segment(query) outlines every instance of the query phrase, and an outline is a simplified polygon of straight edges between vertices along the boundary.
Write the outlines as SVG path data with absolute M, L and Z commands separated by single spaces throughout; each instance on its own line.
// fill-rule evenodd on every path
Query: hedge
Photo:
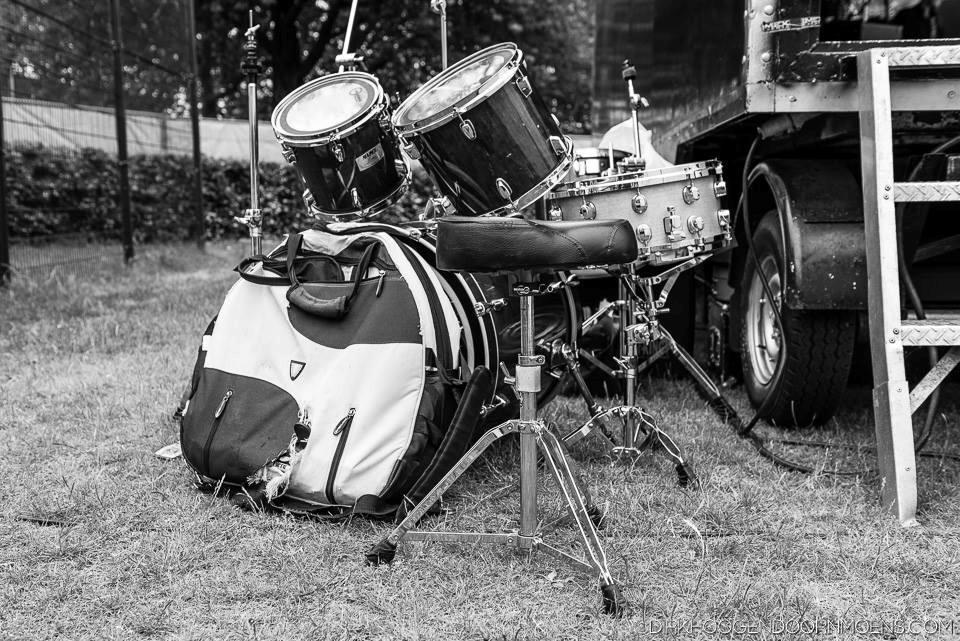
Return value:
M 119 238 L 121 227 L 118 203 L 118 173 L 115 157 L 91 148 L 69 153 L 37 146 L 5 149 L 8 195 L 8 223 L 10 236 L 34 238 L 65 233 L 85 234 L 97 238 Z M 140 243 L 190 239 L 194 215 L 192 196 L 193 159 L 183 156 L 139 155 L 129 158 L 132 221 L 135 241 Z M 249 165 L 246 161 L 204 158 L 202 176 L 203 203 L 206 239 L 245 237 L 247 229 L 232 219 L 249 207 Z M 261 162 L 261 207 L 263 211 L 265 235 L 278 235 L 292 229 L 306 229 L 319 222 L 307 215 L 302 199 L 300 181 L 292 166 Z M 409 192 L 378 220 L 393 223 L 414 218 L 422 209 L 432 190 L 431 182 L 424 172 L 417 170 Z

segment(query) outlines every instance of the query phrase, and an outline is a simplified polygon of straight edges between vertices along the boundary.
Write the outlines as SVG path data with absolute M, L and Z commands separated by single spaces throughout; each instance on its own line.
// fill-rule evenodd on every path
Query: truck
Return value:
M 717 367 L 738 368 L 748 397 L 770 423 L 783 426 L 821 425 L 835 414 L 856 364 L 872 363 L 874 417 L 884 505 L 906 525 L 916 524 L 916 469 L 912 413 L 929 400 L 960 358 L 960 219 L 956 214 L 960 185 L 960 0 L 598 0 L 593 105 L 595 131 L 602 132 L 631 115 L 619 69 L 625 58 L 638 68 L 637 88 L 651 106 L 640 115 L 659 154 L 678 164 L 716 158 L 722 162 L 735 223 L 735 248 L 706 262 L 690 302 L 708 341 L 704 357 Z M 922 378 L 911 390 L 905 373 L 919 367 Z

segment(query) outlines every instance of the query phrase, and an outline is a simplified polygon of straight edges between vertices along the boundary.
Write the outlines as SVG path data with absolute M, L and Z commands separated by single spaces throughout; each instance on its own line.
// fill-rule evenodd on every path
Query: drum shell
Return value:
M 281 140 L 281 144 L 292 154 L 293 163 L 304 186 L 312 197 L 314 207 L 321 212 L 337 216 L 355 214 L 380 202 L 401 188 L 405 177 L 402 162 L 398 165 L 399 156 L 394 139 L 377 118 L 372 118 L 351 133 L 335 141 L 310 145 L 292 145 Z M 333 150 L 337 144 L 342 148 L 343 160 L 339 162 Z M 362 207 L 357 207 L 352 198 L 356 188 Z
M 434 179 L 440 191 L 452 201 L 458 215 L 481 215 L 491 213 L 507 213 L 499 211 L 539 186 L 545 192 L 563 177 L 562 175 L 548 185 L 540 185 L 563 164 L 563 156 L 553 149 L 552 136 L 566 147 L 567 143 L 557 123 L 533 87 L 526 97 L 517 84 L 517 75 L 484 101 L 461 113 L 462 118 L 472 124 L 477 136 L 472 140 L 465 135 L 459 118 L 455 118 L 433 129 L 405 134 L 398 128 L 400 135 L 416 147 L 423 165 Z M 509 198 L 502 197 L 498 185 L 498 179 L 505 181 L 512 191 Z M 524 202 L 521 207 L 532 203 Z
M 642 224 L 651 236 L 646 241 L 638 234 L 640 253 L 637 263 L 658 265 L 680 261 L 695 254 L 714 250 L 726 246 L 732 239 L 728 211 L 722 208 L 720 197 L 725 193 L 720 163 L 710 161 L 677 166 L 635 174 L 621 174 L 608 178 L 566 183 L 549 196 L 545 207 L 537 211 L 539 216 L 554 220 L 588 220 L 594 211 L 596 219 L 627 219 L 636 233 Z M 641 213 L 634 209 L 633 199 L 638 193 L 645 199 L 646 209 Z M 702 218 L 703 229 L 696 235 L 689 224 L 692 218 Z M 678 216 L 679 227 L 668 233 L 669 216 Z M 694 200 L 683 197 L 689 188 L 694 188 L 700 197 Z M 584 216 L 582 207 L 593 205 Z

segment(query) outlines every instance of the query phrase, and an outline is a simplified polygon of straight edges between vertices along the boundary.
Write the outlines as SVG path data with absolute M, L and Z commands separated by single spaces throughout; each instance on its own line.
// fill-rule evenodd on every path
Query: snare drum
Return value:
M 303 85 L 284 98 L 273 111 L 272 125 L 287 161 L 294 165 L 304 185 L 304 199 L 311 213 L 336 221 L 371 218 L 394 203 L 406 190 L 410 177 L 409 168 L 397 148 L 389 117 L 388 101 L 376 78 L 369 74 L 351 71 L 324 76 Z
M 549 195 L 543 216 L 550 220 L 584 220 L 617 218 L 629 220 L 636 234 L 640 252 L 637 263 L 657 265 L 680 261 L 692 255 L 725 247 L 730 243 L 732 236 L 730 213 L 721 206 L 721 197 L 727 193 L 720 162 L 705 161 L 640 172 L 626 173 L 565 183 Z
M 404 150 L 414 159 L 419 159 L 435 181 L 440 191 L 449 198 L 459 215 L 508 215 L 527 208 L 564 179 L 572 162 L 573 148 L 571 140 L 562 134 L 557 119 L 549 111 L 530 81 L 519 49 L 512 42 L 492 46 L 473 54 L 434 77 L 405 100 L 395 111 L 393 123 Z

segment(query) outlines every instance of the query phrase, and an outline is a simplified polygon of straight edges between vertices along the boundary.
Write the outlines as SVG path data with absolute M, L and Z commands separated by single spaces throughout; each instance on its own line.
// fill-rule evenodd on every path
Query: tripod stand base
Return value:
M 624 612 L 625 602 L 608 569 L 607 562 L 594 522 L 599 513 L 580 484 L 573 466 L 566 456 L 561 443 L 540 420 L 506 422 L 488 431 L 477 442 L 421 501 L 409 511 L 401 523 L 383 539 L 371 547 L 365 554 L 366 563 L 373 565 L 392 562 L 400 540 L 467 543 L 502 544 L 528 551 L 539 550 L 598 577 L 605 612 L 618 616 Z M 494 441 L 518 431 L 521 439 L 521 515 L 519 531 L 503 533 L 417 531 L 412 529 L 450 487 Z M 536 497 L 536 449 L 542 456 L 543 462 L 554 478 L 566 505 L 570 517 L 579 531 L 579 540 L 587 558 L 581 559 L 546 543 L 537 532 Z M 524 462 L 532 468 L 533 488 L 529 487 L 530 469 L 524 474 Z M 534 455 L 523 456 L 524 447 Z
M 697 476 L 678 445 L 668 434 L 659 428 L 652 416 L 639 407 L 622 405 L 597 412 L 580 427 L 564 436 L 561 440 L 567 445 L 575 443 L 592 434 L 597 434 L 609 447 L 613 456 L 634 459 L 648 450 L 661 453 L 674 464 L 678 477 L 678 485 L 683 488 L 698 482 Z M 613 419 L 621 420 L 620 434 L 632 429 L 634 446 L 630 447 L 618 444 L 615 432 L 607 423 Z

